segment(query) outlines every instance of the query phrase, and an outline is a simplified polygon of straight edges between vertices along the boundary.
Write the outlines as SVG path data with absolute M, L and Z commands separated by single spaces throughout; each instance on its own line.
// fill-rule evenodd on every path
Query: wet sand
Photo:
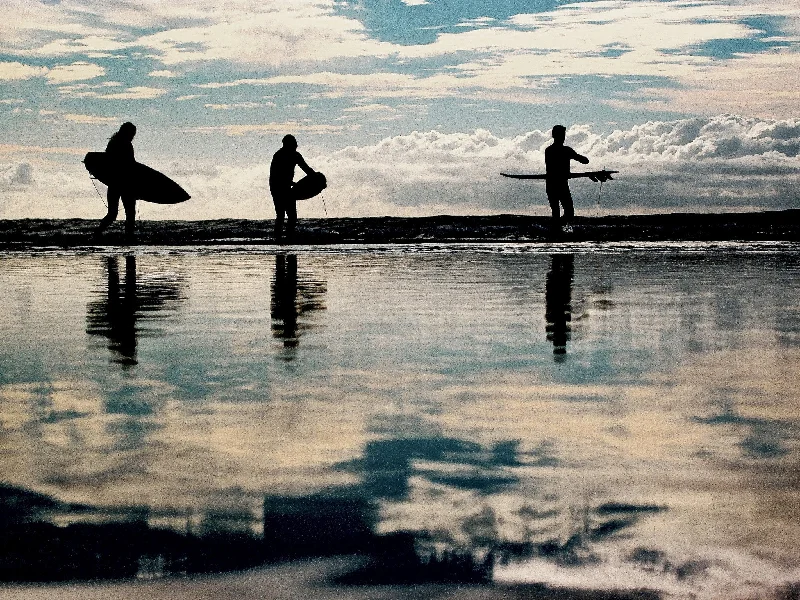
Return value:
M 378 600 L 406 599 L 469 600 L 657 600 L 661 597 L 658 593 L 646 590 L 616 591 L 583 590 L 535 585 L 471 585 L 443 584 L 375 586 L 345 586 L 332 583 L 331 579 L 355 566 L 359 560 L 354 558 L 341 558 L 290 563 L 242 572 L 182 579 L 166 579 L 151 581 L 117 582 L 99 582 L 35 585 L 0 585 L 0 597 L 9 600 L 188 600 L 205 599 L 226 600 L 329 600 Z
M 702 241 L 800 241 L 800 209 L 752 213 L 698 214 L 678 213 L 654 215 L 576 217 L 572 234 L 553 233 L 550 217 L 511 215 L 481 216 L 441 216 L 412 218 L 389 217 L 320 219 L 300 219 L 291 244 L 365 244 L 491 242 L 547 242 Z M 137 223 L 137 245 L 188 245 L 275 244 L 272 220 L 225 219 L 197 221 L 141 221 Z M 9 250 L 42 247 L 70 247 L 124 245 L 123 221 L 119 220 L 102 236 L 93 239 L 92 234 L 99 221 L 84 219 L 23 219 L 19 220 L 0 220 L 0 249 Z

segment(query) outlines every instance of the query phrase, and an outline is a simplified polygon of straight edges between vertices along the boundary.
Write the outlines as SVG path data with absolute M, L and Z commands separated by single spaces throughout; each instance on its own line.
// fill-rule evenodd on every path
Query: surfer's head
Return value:
M 296 139 L 293 135 L 289 134 L 283 137 L 282 140 L 283 146 L 292 149 L 296 149 L 298 145 Z
M 552 129 L 552 136 L 554 140 L 558 142 L 562 142 L 565 140 L 566 132 L 566 128 L 562 125 L 555 125 Z
M 121 126 L 117 134 L 119 136 L 126 139 L 132 140 L 136 133 L 136 127 L 133 123 L 129 122 L 124 122 Z

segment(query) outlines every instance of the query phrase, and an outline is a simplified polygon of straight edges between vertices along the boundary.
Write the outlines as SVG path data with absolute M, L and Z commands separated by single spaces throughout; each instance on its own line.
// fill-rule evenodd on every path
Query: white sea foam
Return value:
M 646 589 L 666 594 L 667 598 L 701 600 L 731 600 L 778 597 L 779 590 L 800 582 L 800 565 L 789 566 L 736 549 L 708 548 L 688 550 L 649 551 L 653 559 L 637 561 L 631 553 L 620 546 L 614 548 L 608 547 L 596 553 L 600 558 L 599 562 L 578 567 L 560 565 L 541 557 L 496 567 L 495 580 L 501 583 L 542 583 L 550 586 L 588 590 L 633 590 Z

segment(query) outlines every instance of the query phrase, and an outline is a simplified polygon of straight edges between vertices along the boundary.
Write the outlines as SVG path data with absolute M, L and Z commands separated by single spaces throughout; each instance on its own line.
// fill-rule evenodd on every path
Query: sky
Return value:
M 131 120 L 139 128 L 134 143 L 137 159 L 173 177 L 193 196 L 188 202 L 170 207 L 138 202 L 139 219 L 273 218 L 267 179 L 270 161 L 284 134 L 293 133 L 309 166 L 326 174 L 330 185 L 322 197 L 299 203 L 299 217 L 409 216 L 443 214 L 549 214 L 543 182 L 502 179 L 499 172 L 542 173 L 544 151 L 555 123 L 568 127 L 567 143 L 590 159 L 589 167 L 620 170 L 616 180 L 602 186 L 582 179 L 571 185 L 578 215 L 751 211 L 800 207 L 800 0 L 566 0 L 206 0 L 161 2 L 150 0 L 0 0 L 0 217 L 101 218 L 105 203 L 80 161 L 87 151 L 101 151 L 122 122 Z

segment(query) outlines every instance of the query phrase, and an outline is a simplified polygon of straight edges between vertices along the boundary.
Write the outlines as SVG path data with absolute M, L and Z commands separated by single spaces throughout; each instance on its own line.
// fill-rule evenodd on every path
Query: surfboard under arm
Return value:
M 585 177 L 597 181 L 602 181 L 613 180 L 612 174 L 618 173 L 620 171 L 608 170 L 604 169 L 600 171 L 574 173 L 570 173 L 568 177 L 569 179 Z M 502 176 L 517 179 L 532 179 L 543 180 L 547 178 L 547 174 L 514 174 L 500 173 Z

